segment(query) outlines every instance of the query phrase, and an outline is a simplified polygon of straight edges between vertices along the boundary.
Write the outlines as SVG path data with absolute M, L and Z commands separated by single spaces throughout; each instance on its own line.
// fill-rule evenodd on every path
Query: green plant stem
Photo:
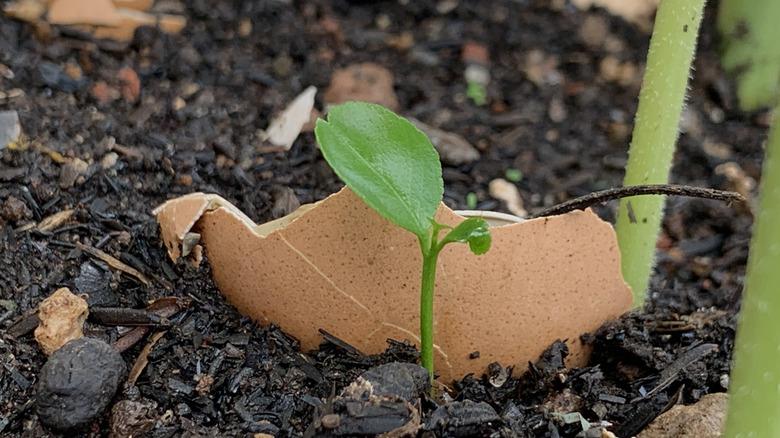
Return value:
M 428 370 L 431 383 L 434 378 L 434 363 L 433 346 L 434 326 L 433 321 L 434 291 L 438 256 L 441 248 L 438 244 L 437 239 L 438 230 L 433 232 L 433 236 L 430 242 L 420 241 L 423 255 L 423 263 L 420 308 L 420 344 L 421 360 L 422 366 Z
M 681 115 L 690 68 L 694 53 L 705 0 L 662 0 L 658 9 L 648 52 L 647 61 L 624 182 L 624 186 L 667 183 L 678 132 L 678 125 Z M 623 199 L 620 203 L 616 227 L 622 259 L 622 269 L 624 277 L 632 289 L 635 307 L 643 304 L 655 254 L 655 249 L 665 198 L 656 196 L 642 196 Z
M 724 438 L 747 437 L 780 437 L 780 355 L 780 329 L 778 323 L 780 312 L 780 230 L 780 105 L 775 109 L 773 126 L 770 133 L 761 181 L 759 213 L 756 218 L 749 256 L 748 268 L 736 340 L 735 356 L 730 387 L 729 410 Z

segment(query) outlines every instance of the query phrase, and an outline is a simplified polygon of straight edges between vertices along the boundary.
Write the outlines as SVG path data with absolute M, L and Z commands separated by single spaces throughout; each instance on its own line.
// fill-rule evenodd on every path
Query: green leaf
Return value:
M 492 241 L 488 224 L 483 218 L 477 217 L 473 217 L 464 220 L 447 234 L 441 241 L 440 246 L 442 247 L 449 243 L 458 242 L 463 243 L 468 242 L 470 250 L 477 255 L 485 254 L 490 248 Z
M 434 216 L 443 197 L 443 185 L 441 166 L 438 155 L 429 139 L 410 122 L 379 105 L 361 102 L 350 102 L 330 108 L 327 120 L 317 119 L 315 134 L 325 159 L 348 187 L 381 215 L 399 226 L 419 236 L 425 236 L 431 228 Z
M 737 93 L 741 109 L 749 111 L 776 103 L 780 86 L 780 25 L 780 0 L 721 0 L 719 7 L 717 24 L 724 43 L 721 61 L 725 69 L 737 78 Z

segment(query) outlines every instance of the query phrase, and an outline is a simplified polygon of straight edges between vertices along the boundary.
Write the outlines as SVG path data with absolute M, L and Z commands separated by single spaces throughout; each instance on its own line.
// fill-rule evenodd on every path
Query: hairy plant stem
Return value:
M 433 343 L 434 330 L 433 323 L 433 309 L 435 280 L 438 257 L 441 247 L 437 239 L 439 228 L 435 226 L 431 238 L 427 241 L 420 239 L 423 258 L 423 265 L 421 287 L 420 314 L 420 344 L 421 362 L 422 366 L 428 370 L 430 382 L 434 380 L 434 366 Z
M 624 186 L 666 183 L 670 171 L 687 84 L 704 6 L 706 0 L 662 0 L 659 6 L 650 43 L 626 171 Z M 656 196 L 624 198 L 620 203 L 616 227 L 622 259 L 622 272 L 634 295 L 634 305 L 640 307 L 643 303 L 655 255 L 655 250 L 665 198 Z
M 730 395 L 725 434 L 724 438 L 749 437 L 780 437 L 780 367 L 780 330 L 777 325 L 780 312 L 780 233 L 780 153 L 780 105 L 774 110 L 774 121 L 769 137 L 760 188 L 760 203 L 751 241 L 747 271 L 734 353 L 734 363 L 729 390 Z

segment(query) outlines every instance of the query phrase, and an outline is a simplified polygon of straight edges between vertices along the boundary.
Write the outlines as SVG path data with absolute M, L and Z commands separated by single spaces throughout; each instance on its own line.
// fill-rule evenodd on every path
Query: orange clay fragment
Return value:
M 347 188 L 317 203 L 306 205 L 286 217 L 258 226 L 232 205 L 217 195 L 192 194 L 169 201 L 155 210 L 169 254 L 175 259 L 181 255 L 180 242 L 188 231 L 200 232 L 218 288 L 238 310 L 262 323 L 272 322 L 300 340 L 303 350 L 315 349 L 322 340 L 319 329 L 323 329 L 368 354 L 384 351 L 388 338 L 418 342 L 421 255 L 415 236 L 383 219 Z M 491 361 L 523 369 L 557 339 L 567 339 L 571 352 L 569 364 L 584 364 L 588 356 L 578 337 L 631 309 L 631 294 L 621 275 L 617 243 L 613 228 L 590 211 L 576 212 L 492 228 L 493 246 L 486 255 L 473 256 L 466 245 L 449 245 L 440 254 L 435 297 L 435 333 L 436 371 L 445 383 L 469 373 L 482 374 Z M 453 226 L 464 219 L 442 204 L 436 220 Z

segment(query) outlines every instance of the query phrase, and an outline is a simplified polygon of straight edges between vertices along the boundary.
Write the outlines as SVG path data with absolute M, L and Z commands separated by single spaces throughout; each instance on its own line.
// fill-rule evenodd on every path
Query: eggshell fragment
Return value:
M 60 288 L 40 303 L 38 311 L 39 324 L 35 330 L 34 335 L 37 342 L 46 355 L 50 355 L 69 341 L 83 337 L 83 326 L 88 314 L 88 304 L 84 299 L 74 294 L 67 288 Z
M 272 322 L 299 339 L 304 350 L 313 349 L 322 341 L 318 329 L 323 329 L 369 354 L 384 351 L 387 337 L 418 342 L 419 322 L 420 253 L 416 237 L 382 218 L 347 188 L 317 203 L 305 206 L 285 217 L 258 227 L 232 205 L 215 195 L 193 194 L 172 200 L 154 210 L 171 257 L 179 257 L 182 237 L 191 230 L 200 233 L 218 288 L 243 313 L 263 323 Z M 616 236 L 611 226 L 589 211 L 577 211 L 558 216 L 535 219 L 492 228 L 493 246 L 486 255 L 473 256 L 466 245 L 450 245 L 443 250 L 439 260 L 435 302 L 436 372 L 446 381 L 472 373 L 481 374 L 492 361 L 523 369 L 557 339 L 568 339 L 573 364 L 582 364 L 588 357 L 578 338 L 630 309 L 631 293 L 621 276 Z M 455 225 L 464 219 L 442 204 L 436 218 L 441 223 Z
M 48 19 L 49 23 L 54 24 L 66 25 L 73 24 L 82 24 L 112 26 L 116 25 L 120 22 L 121 18 L 111 0 L 56 0 L 51 3 L 48 12 Z
M 309 86 L 290 103 L 288 107 L 271 122 L 266 132 L 269 141 L 274 145 L 283 147 L 285 150 L 289 150 L 303 129 L 306 124 L 310 121 L 314 104 L 317 88 L 313 86 Z

